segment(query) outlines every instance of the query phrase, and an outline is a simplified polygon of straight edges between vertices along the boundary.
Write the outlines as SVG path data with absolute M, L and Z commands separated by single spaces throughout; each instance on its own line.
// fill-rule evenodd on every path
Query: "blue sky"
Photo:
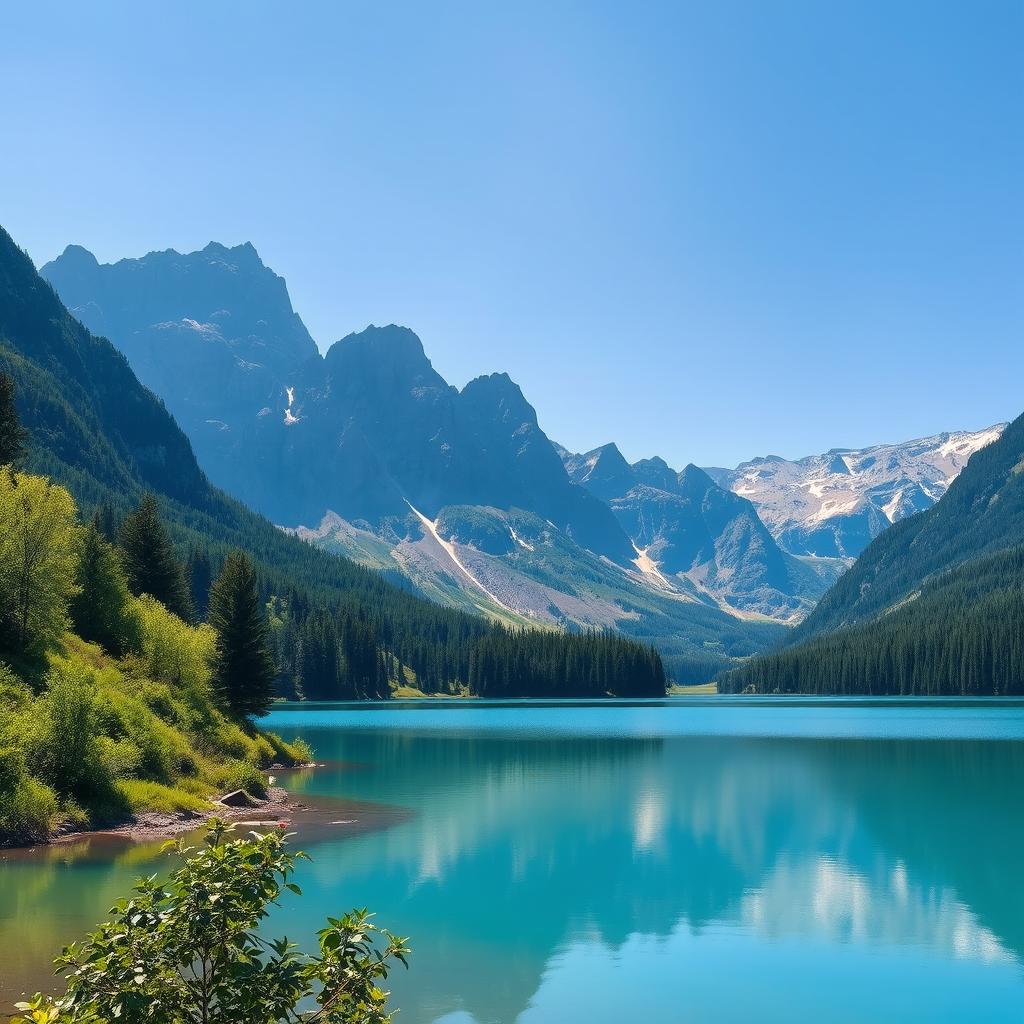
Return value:
M 768 452 L 790 456 L 991 423 L 1024 411 L 1024 3 L 717 0 L 700 3 L 303 3 L 52 4 L 36 0 L 0 10 L 0 220 L 40 265 L 76 241 L 106 261 L 159 249 L 252 241 L 270 266 L 286 277 L 294 303 L 321 347 L 369 323 L 403 322 L 419 333 L 437 369 L 457 386 L 483 371 L 506 370 L 520 383 L 552 438 L 579 450 L 615 439 L 630 459 L 660 453 L 672 463 L 727 464 Z

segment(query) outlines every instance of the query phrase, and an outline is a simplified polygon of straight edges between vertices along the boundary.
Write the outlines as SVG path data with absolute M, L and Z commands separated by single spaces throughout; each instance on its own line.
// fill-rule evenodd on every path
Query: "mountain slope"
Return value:
M 782 551 L 759 517 L 753 503 L 716 484 L 704 471 L 691 464 L 678 474 L 659 458 L 647 459 L 630 466 L 613 443 L 578 456 L 560 449 L 569 477 L 607 502 L 636 549 L 635 565 L 667 588 L 695 588 L 721 606 L 745 614 L 757 614 L 785 620 L 802 618 L 842 568 L 836 561 L 802 560 Z
M 754 459 L 731 470 L 708 469 L 715 481 L 754 502 L 760 516 L 784 549 L 798 555 L 856 557 L 889 525 L 935 504 L 975 452 L 996 439 L 1006 424 L 998 424 L 983 430 L 949 432 L 901 443 L 878 445 L 864 449 L 837 449 L 791 462 L 776 456 Z
M 1009 425 L 998 440 L 976 452 L 946 493 L 931 509 L 900 521 L 875 540 L 793 635 L 790 648 L 759 658 L 726 677 L 722 685 L 733 690 L 742 688 L 844 692 L 977 693 L 1022 692 L 1024 685 L 1024 553 L 1024 420 L 1023 416 Z
M 0 369 L 15 378 L 19 415 L 30 433 L 29 465 L 68 487 L 87 515 L 102 502 L 121 514 L 148 490 L 158 493 L 178 547 L 197 547 L 206 558 L 217 560 L 231 547 L 245 548 L 257 561 L 265 594 L 274 596 L 286 647 L 297 682 L 301 682 L 299 632 L 308 624 L 328 623 L 339 632 L 332 670 L 342 677 L 368 665 L 370 675 L 385 675 L 386 662 L 435 689 L 488 685 L 476 653 L 497 646 L 533 663 L 533 674 L 521 681 L 541 694 L 556 692 L 568 680 L 570 657 L 582 657 L 579 666 L 604 656 L 612 644 L 620 656 L 635 666 L 634 676 L 620 682 L 631 694 L 664 692 L 664 680 L 657 656 L 637 645 L 602 637 L 562 638 L 564 661 L 552 660 L 552 639 L 535 634 L 512 637 L 483 619 L 435 605 L 385 581 L 380 575 L 303 543 L 212 487 L 196 462 L 188 441 L 162 404 L 132 373 L 124 356 L 73 318 L 9 236 L 0 229 Z M 621 685 L 598 666 L 583 687 L 588 694 Z
M 640 569 L 625 570 L 583 548 L 548 521 L 522 509 L 503 510 L 477 506 L 445 506 L 434 521 L 424 516 L 420 529 L 411 528 L 400 538 L 385 539 L 336 516 L 327 516 L 317 530 L 298 530 L 302 537 L 368 565 L 402 574 L 413 582 L 419 592 L 443 603 L 511 623 L 556 626 L 570 630 L 612 628 L 633 638 L 657 646 L 671 679 L 685 684 L 706 681 L 736 658 L 747 657 L 781 639 L 786 629 L 777 623 L 745 620 L 722 612 L 707 596 L 684 581 L 655 587 Z
M 87 250 L 74 245 L 42 269 L 69 307 L 91 327 L 106 332 L 128 358 L 141 380 L 162 397 L 194 443 L 201 464 L 217 484 L 278 523 L 292 526 L 317 524 L 328 511 L 376 526 L 408 514 L 407 502 L 433 517 L 446 503 L 528 507 L 550 519 L 592 550 L 627 565 L 633 551 L 608 510 L 571 485 L 527 401 L 505 374 L 479 378 L 457 392 L 434 370 L 417 336 L 405 327 L 372 327 L 334 343 L 322 359 L 292 306 L 283 280 L 266 267 L 250 243 L 230 249 L 212 242 L 203 251 L 184 255 L 171 250 L 101 266 Z

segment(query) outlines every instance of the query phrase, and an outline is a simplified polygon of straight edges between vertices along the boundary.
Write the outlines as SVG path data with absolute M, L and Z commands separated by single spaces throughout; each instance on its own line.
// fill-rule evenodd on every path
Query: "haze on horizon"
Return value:
M 0 165 L 0 221 L 40 266 L 72 242 L 84 245 L 105 262 L 154 250 L 252 241 L 266 263 L 287 279 L 293 303 L 322 348 L 369 323 L 402 323 L 417 331 L 438 371 L 458 386 L 480 373 L 505 369 L 521 386 L 551 438 L 580 451 L 614 439 L 630 460 L 659 453 L 673 464 L 730 465 L 759 454 L 800 455 L 992 424 L 1020 414 L 1024 360 L 1024 125 L 1018 113 L 1024 94 L 1024 6 L 995 0 L 976 5 L 795 2 L 773 6 L 750 1 L 724 4 L 524 4 L 504 10 L 456 5 L 179 5 L 146 12 L 123 2 L 74 7 L 44 2 L 0 12 L 0 84 L 9 100 L 0 113 L 9 151 Z

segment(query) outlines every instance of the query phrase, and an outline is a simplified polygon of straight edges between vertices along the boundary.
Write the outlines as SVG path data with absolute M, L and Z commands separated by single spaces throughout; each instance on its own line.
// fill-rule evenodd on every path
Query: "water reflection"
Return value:
M 861 971 L 885 974 L 898 959 L 928 980 L 921 998 L 957 1002 L 944 988 L 954 984 L 999 1016 L 1004 982 L 1023 995 L 1018 964 L 1024 945 L 1024 898 L 1016 875 L 1024 832 L 1017 802 L 1024 780 L 1024 746 L 1017 742 L 770 739 L 702 736 L 634 739 L 504 734 L 448 738 L 421 732 L 367 732 L 345 737 L 345 754 L 369 767 L 358 774 L 314 774 L 306 784 L 315 791 L 345 787 L 359 797 L 417 802 L 416 820 L 356 844 L 320 846 L 312 869 L 319 888 L 343 904 L 348 894 L 362 893 L 396 927 L 417 937 L 415 971 L 395 985 L 407 1021 L 431 1021 L 459 1011 L 478 1021 L 546 1020 L 565 1019 L 548 1000 L 556 977 L 571 974 L 577 987 L 592 987 L 595 950 L 607 950 L 617 963 L 685 945 L 690 959 L 720 949 L 760 958 L 795 942 L 837 967 L 852 956 L 874 955 Z M 679 1021 L 679 1002 L 698 995 L 674 992 L 665 977 L 649 979 L 664 998 L 649 1019 Z M 714 1020 L 739 1019 L 746 996 L 718 988 Z M 776 965 L 778 975 L 764 984 L 807 979 L 800 962 L 806 951 Z M 946 970 L 949 960 L 989 969 L 969 981 Z M 810 994 L 807 1012 L 823 1012 L 835 996 L 822 990 L 820 1004 Z M 294 910 L 288 922 L 299 931 L 313 925 Z M 322 750 L 329 737 L 309 734 Z
M 509 1022 L 743 1020 L 1014 1020 L 1024 994 L 1024 889 L 1018 877 L 1024 841 L 1024 744 L 1018 739 L 917 739 L 951 734 L 918 704 L 899 731 L 873 723 L 866 733 L 886 739 L 813 739 L 813 721 L 774 737 L 772 711 L 764 708 L 759 731 L 744 711 L 734 736 L 720 729 L 682 733 L 664 711 L 661 736 L 647 708 L 642 729 L 618 728 L 627 718 L 609 708 L 602 728 L 573 728 L 570 709 L 551 709 L 540 727 L 514 710 L 494 712 L 493 728 L 451 720 L 448 731 L 415 714 L 411 728 L 389 711 L 378 730 L 364 717 L 355 730 L 309 724 L 301 730 L 329 766 L 289 777 L 288 784 L 310 797 L 331 796 L 384 804 L 414 812 L 404 820 L 392 815 L 385 828 L 343 840 L 311 838 L 313 861 L 301 871 L 305 897 L 280 909 L 272 929 L 308 943 L 325 915 L 358 904 L 374 907 L 383 923 L 414 938 L 413 970 L 393 979 L 404 1024 Z M 12 920 L 93 919 L 123 887 L 126 868 L 110 862 L 110 851 L 92 851 L 75 863 L 0 864 L 0 969 L 11 966 Z M 1024 737 L 1024 723 L 986 708 L 997 736 Z

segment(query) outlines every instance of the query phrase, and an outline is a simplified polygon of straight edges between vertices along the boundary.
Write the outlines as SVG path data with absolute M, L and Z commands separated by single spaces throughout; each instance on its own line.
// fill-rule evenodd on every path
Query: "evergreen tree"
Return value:
M 187 573 L 190 586 L 192 606 L 198 619 L 204 620 L 208 612 L 209 593 L 213 577 L 211 562 L 208 551 L 203 547 L 194 546 L 190 549 L 187 567 Z
M 14 402 L 15 385 L 13 380 L 7 373 L 0 373 L 0 465 L 10 465 L 19 463 L 24 454 L 24 446 L 27 434 L 19 420 Z
M 103 539 L 98 516 L 82 532 L 79 545 L 79 556 L 76 577 L 79 592 L 73 599 L 69 609 L 74 629 L 82 638 L 98 644 L 111 654 L 121 655 L 135 648 L 138 642 L 138 623 L 132 612 L 130 594 L 126 577 L 114 548 Z
M 184 566 L 175 553 L 159 513 L 157 501 L 154 495 L 146 493 L 137 509 L 126 518 L 119 533 L 119 544 L 123 565 L 130 589 L 135 595 L 148 594 L 158 600 L 170 611 L 187 621 L 192 617 L 191 599 Z
M 243 551 L 233 551 L 227 556 L 220 574 L 210 589 L 209 623 L 217 632 L 213 682 L 225 707 L 237 716 L 262 715 L 268 711 L 272 701 L 275 670 L 270 644 L 270 633 L 265 611 L 260 602 L 254 569 L 248 556 Z

